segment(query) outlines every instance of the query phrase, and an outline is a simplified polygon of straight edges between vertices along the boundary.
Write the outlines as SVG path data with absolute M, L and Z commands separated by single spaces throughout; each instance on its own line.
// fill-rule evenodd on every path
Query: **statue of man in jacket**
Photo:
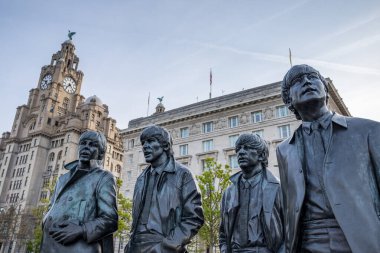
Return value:
M 106 149 L 106 138 L 101 132 L 87 131 L 80 136 L 79 143 L 79 160 L 69 163 L 64 167 L 70 171 L 60 176 L 56 184 L 55 191 L 51 198 L 51 205 L 43 220 L 43 239 L 41 245 L 41 253 L 64 253 L 69 252 L 92 253 L 113 253 L 113 242 L 112 233 L 117 230 L 118 218 L 116 196 L 116 187 L 114 178 L 112 174 L 102 168 L 102 163 Z
M 380 148 L 380 123 L 370 120 L 352 117 L 346 117 L 330 111 L 327 106 L 328 96 L 328 83 L 318 71 L 307 65 L 295 65 L 287 72 L 282 83 L 282 97 L 284 102 L 302 123 L 295 131 L 292 137 L 282 142 L 277 148 L 277 156 L 279 167 L 284 204 L 284 216 L 286 231 L 285 238 L 286 252 L 292 253 L 301 252 L 326 253 L 333 252 L 357 253 L 368 252 L 380 252 Z
M 201 196 L 194 178 L 189 169 L 174 160 L 172 148 L 172 138 L 167 130 L 156 125 L 152 125 L 143 130 L 140 137 L 143 151 L 146 162 L 150 164 L 141 174 L 136 181 L 133 200 L 133 210 L 132 215 L 133 219 L 130 240 L 125 248 L 125 253 L 182 253 L 186 252 L 186 245 L 190 243 L 191 238 L 195 235 L 203 224 L 204 220 L 201 202 Z
M 221 253 L 255 252 L 262 253 L 273 253 L 282 252 L 283 248 L 283 228 L 281 198 L 281 192 L 280 185 L 278 181 L 267 168 L 268 162 L 268 147 L 266 141 L 256 134 L 243 134 L 237 139 L 235 150 L 236 150 L 237 158 L 241 171 L 233 175 L 230 179 L 232 183 L 226 190 L 223 195 L 221 207 L 220 244 Z

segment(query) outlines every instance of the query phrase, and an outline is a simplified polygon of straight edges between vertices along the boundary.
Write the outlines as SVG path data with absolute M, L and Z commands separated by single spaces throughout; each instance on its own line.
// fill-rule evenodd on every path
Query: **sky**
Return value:
M 210 88 L 209 82 L 210 68 L 213 76 L 211 96 L 215 97 L 282 80 L 289 67 L 289 47 L 292 52 L 292 64 L 308 64 L 319 70 L 322 75 L 331 79 L 352 115 L 380 121 L 380 0 L 338 0 L 270 1 L 248 0 L 111 0 L 107 1 L 93 0 L 71 1 L 21 0 L 0 0 L 0 132 L 10 131 L 17 107 L 27 103 L 29 89 L 37 88 L 41 67 L 50 63 L 52 54 L 56 53 L 67 38 L 68 29 L 77 33 L 73 38 L 77 55 L 80 59 L 79 68 L 84 74 L 81 93 L 86 97 L 96 95 L 109 106 L 110 116 L 117 120 L 117 128 L 126 129 L 130 120 L 152 114 L 159 101 L 155 98 L 164 96 L 163 103 L 167 110 L 208 99 Z M 150 105 L 148 111 L 148 97 L 150 93 Z

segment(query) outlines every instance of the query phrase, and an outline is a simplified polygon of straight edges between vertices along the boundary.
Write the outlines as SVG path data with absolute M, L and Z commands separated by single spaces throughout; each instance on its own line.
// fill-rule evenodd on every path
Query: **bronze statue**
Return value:
M 284 102 L 295 114 L 297 118 L 302 120 L 302 125 L 297 128 L 292 137 L 280 144 L 277 149 L 277 153 L 284 204 L 285 236 L 286 252 L 311 252 L 315 253 L 336 252 L 352 252 L 356 253 L 371 252 L 380 252 L 380 194 L 380 123 L 370 120 L 351 117 L 345 117 L 330 111 L 327 106 L 328 94 L 328 87 L 326 81 L 317 70 L 307 65 L 295 65 L 287 72 L 282 83 L 282 97 Z
M 164 96 L 156 98 L 159 100 L 159 103 L 162 103 Z
M 280 185 L 278 181 L 267 168 L 268 162 L 268 147 L 266 142 L 258 134 L 242 134 L 238 139 L 236 143 L 236 152 L 238 161 L 241 171 L 233 175 L 230 179 L 232 183 L 224 192 L 221 207 L 220 244 L 221 253 L 254 252 L 265 253 L 282 252 L 283 248 L 283 230 L 282 217 L 281 194 Z
M 133 219 L 130 240 L 125 248 L 125 253 L 179 253 L 186 252 L 186 246 L 197 232 L 203 224 L 204 220 L 200 194 L 192 174 L 186 167 L 178 163 L 174 160 L 172 148 L 172 139 L 167 130 L 158 126 L 155 125 L 145 128 L 140 137 L 144 155 L 146 162 L 150 164 L 137 179 L 134 192 L 133 203 Z
M 71 32 L 69 29 L 68 34 L 69 40 L 72 40 L 72 37 L 77 33 L 75 32 Z
M 106 139 L 102 133 L 91 131 L 87 131 L 80 136 L 79 143 L 79 161 L 74 161 L 64 166 L 70 171 L 58 178 L 54 193 L 51 198 L 51 205 L 49 210 L 43 220 L 43 239 L 41 245 L 41 253 L 64 253 L 68 252 L 89 253 L 113 253 L 113 238 L 112 233 L 117 230 L 118 218 L 116 199 L 115 181 L 113 175 L 109 172 L 103 169 L 101 165 L 106 149 Z

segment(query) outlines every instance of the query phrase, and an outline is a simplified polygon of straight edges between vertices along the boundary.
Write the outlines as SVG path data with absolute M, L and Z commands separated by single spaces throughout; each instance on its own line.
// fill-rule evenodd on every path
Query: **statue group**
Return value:
M 328 109 L 327 102 L 329 97 L 327 82 L 318 71 L 307 65 L 295 65 L 287 72 L 282 83 L 282 97 L 284 102 L 302 123 L 295 131 L 292 137 L 282 142 L 277 148 L 277 155 L 281 185 L 268 169 L 268 143 L 256 134 L 241 134 L 234 146 L 241 171 L 231 176 L 231 184 L 224 192 L 221 207 L 220 240 L 219 244 L 221 253 L 274 253 L 278 252 L 301 253 L 328 253 L 333 252 L 376 253 L 380 251 L 380 123 L 364 119 L 342 116 Z M 152 124 L 144 129 L 140 137 L 143 153 L 148 166 L 137 179 L 133 198 L 132 227 L 129 241 L 124 249 L 124 253 L 185 253 L 188 245 L 204 223 L 204 218 L 200 194 L 194 177 L 189 169 L 175 161 L 172 148 L 172 139 L 167 129 Z M 88 131 L 81 135 L 79 143 L 79 160 L 65 165 L 69 172 L 60 177 L 51 200 L 50 208 L 43 220 L 43 239 L 40 252 L 47 253 L 75 252 L 82 253 L 113 252 L 113 234 L 117 229 L 118 219 L 114 176 L 101 167 L 106 145 L 104 134 Z

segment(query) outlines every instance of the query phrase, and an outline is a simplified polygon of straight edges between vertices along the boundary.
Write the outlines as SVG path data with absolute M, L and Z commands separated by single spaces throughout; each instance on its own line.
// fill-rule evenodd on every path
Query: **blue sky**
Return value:
M 80 60 L 79 67 L 85 74 L 81 93 L 86 97 L 96 94 L 109 106 L 110 116 L 118 120 L 118 128 L 125 129 L 129 120 L 147 115 L 147 94 L 151 93 L 150 114 L 154 112 L 157 97 L 165 96 L 163 102 L 167 110 L 207 99 L 209 91 L 209 70 L 213 70 L 213 97 L 282 80 L 289 67 L 288 48 L 292 50 L 293 64 L 308 64 L 316 68 L 326 77 L 330 77 L 350 111 L 352 115 L 380 121 L 379 79 L 380 75 L 380 1 L 320 0 L 301 1 L 215 0 L 155 0 L 93 1 L 0 0 L 0 96 L 0 132 L 10 131 L 17 106 L 27 103 L 29 89 L 37 87 L 41 67 L 50 63 L 51 55 L 60 49 L 60 44 L 66 40 L 69 29 L 77 33 L 73 39 Z

